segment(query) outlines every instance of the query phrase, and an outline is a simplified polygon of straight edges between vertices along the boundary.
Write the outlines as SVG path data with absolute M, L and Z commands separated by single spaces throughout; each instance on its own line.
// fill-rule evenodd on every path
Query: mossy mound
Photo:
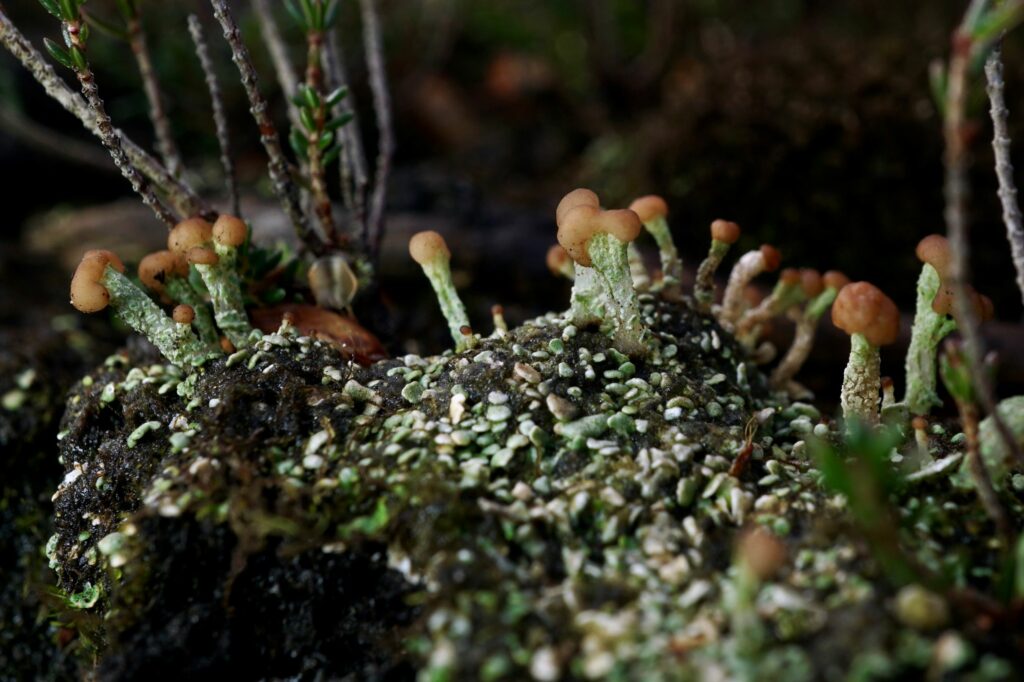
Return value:
M 812 679 L 854 669 L 912 673 L 928 667 L 943 618 L 900 626 L 889 601 L 893 595 L 866 550 L 847 532 L 842 499 L 825 492 L 801 439 L 817 427 L 817 410 L 770 392 L 764 377 L 726 332 L 688 306 L 642 294 L 641 303 L 649 334 L 647 357 L 631 359 L 616 352 L 598 330 L 578 330 L 553 314 L 487 339 L 472 351 L 429 358 L 409 356 L 364 367 L 345 362 L 330 346 L 285 329 L 187 379 L 140 346 L 113 357 L 74 390 L 62 426 L 60 449 L 67 474 L 55 496 L 56 532 L 46 549 L 83 635 L 95 644 L 102 679 L 131 679 L 168 671 L 195 676 L 390 679 L 676 679 L 717 672 L 730 677 Z M 737 529 L 756 522 L 783 539 L 789 558 L 781 574 L 745 603 L 732 550 Z M 915 485 L 942 490 L 941 514 L 918 525 L 919 542 L 935 544 L 936 562 L 964 524 L 985 524 L 971 493 L 954 492 L 944 471 Z M 967 669 L 990 660 L 972 655 L 969 634 L 951 634 L 967 653 L 948 665 Z M 755 614 L 756 629 L 736 627 L 739 611 Z M 966 559 L 993 562 L 983 545 Z

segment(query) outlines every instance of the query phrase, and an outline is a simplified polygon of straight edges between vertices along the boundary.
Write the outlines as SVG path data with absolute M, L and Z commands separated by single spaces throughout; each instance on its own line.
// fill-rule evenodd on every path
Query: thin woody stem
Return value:
M 282 149 L 279 136 L 268 112 L 268 103 L 258 88 L 258 77 L 247 48 L 243 43 L 238 25 L 224 0 L 210 0 L 215 17 L 222 27 L 225 39 L 231 48 L 233 60 L 239 71 L 242 83 L 250 103 L 250 110 L 259 127 L 261 141 L 269 158 L 268 167 L 274 190 L 286 215 L 292 223 L 302 244 L 314 252 L 322 252 L 325 246 L 312 229 L 300 205 L 299 193 Z
M 379 141 L 374 184 L 369 205 L 368 230 L 368 249 L 374 261 L 378 256 L 384 228 L 384 216 L 391 162 L 394 151 L 394 135 L 391 113 L 391 106 L 384 57 L 380 23 L 375 0 L 360 0 L 364 30 L 367 69 L 377 123 Z
M 979 435 L 979 422 L 977 410 L 974 405 L 958 403 L 959 410 L 964 431 L 967 453 L 966 453 L 968 469 L 983 507 L 988 515 L 993 521 L 1001 538 L 1011 547 L 1015 535 L 1005 512 L 995 491 L 987 469 L 981 457 Z
M 954 293 L 954 308 L 973 382 L 986 413 L 990 415 L 1011 457 L 1019 463 L 1024 463 L 1024 454 L 1006 423 L 996 408 L 995 394 L 984 363 L 983 341 L 978 328 L 978 320 L 967 287 L 969 276 L 966 208 L 969 192 L 967 177 L 967 139 L 965 115 L 967 81 L 971 50 L 970 38 L 958 29 L 954 36 L 953 50 L 948 73 L 944 127 L 946 176 L 944 190 L 946 204 L 944 214 L 952 256 L 948 281 Z
M 85 99 L 95 115 L 97 130 L 102 143 L 106 147 L 118 169 L 147 206 L 151 208 L 158 218 L 172 228 L 177 222 L 176 217 L 155 193 L 149 181 L 138 170 L 126 155 L 99 93 L 93 73 L 87 64 L 75 69 Z M 85 46 L 81 34 L 81 19 L 65 22 L 64 26 L 72 47 L 85 54 Z
M 365 154 L 362 143 L 358 119 L 353 99 L 352 90 L 335 108 L 332 114 L 335 118 L 350 114 L 352 120 L 338 130 L 342 144 L 342 153 L 340 158 L 342 195 L 346 205 L 361 232 L 364 249 L 368 243 L 366 215 L 366 194 L 368 183 Z M 333 29 L 329 31 L 325 57 L 325 75 L 331 91 L 348 86 L 347 73 L 337 30 Z
M 309 167 L 309 179 L 314 208 L 320 223 L 321 228 L 329 243 L 335 246 L 344 246 L 343 242 L 348 240 L 338 233 L 334 219 L 333 210 L 326 182 L 326 175 L 320 143 L 323 137 L 327 120 L 326 94 L 324 90 L 324 71 L 323 67 L 324 35 L 322 31 L 312 28 L 307 34 L 307 52 L 306 85 L 318 95 L 320 104 L 315 111 L 315 130 L 307 130 Z
M 101 136 L 97 115 L 81 95 L 73 91 L 56 73 L 53 68 L 14 25 L 0 7 L 0 42 L 24 67 L 43 88 L 47 94 L 81 122 L 85 128 L 98 137 Z M 213 216 L 210 206 L 183 181 L 174 178 L 164 166 L 115 127 L 112 134 L 118 139 L 125 154 L 144 176 L 168 198 L 180 216 Z
M 229 199 L 233 215 L 241 217 L 240 200 L 235 165 L 230 149 L 230 132 L 220 87 L 200 20 L 196 15 L 189 15 L 188 20 L 189 29 L 196 49 L 196 53 L 203 71 L 212 104 L 212 110 Z
M 985 65 L 985 71 L 993 130 L 993 139 L 992 144 L 995 157 L 995 168 L 999 186 L 998 195 L 1002 206 L 1003 218 L 1011 251 L 1012 258 L 1017 274 L 1017 284 L 1024 303 L 1024 220 L 1022 216 L 1013 175 L 1014 171 L 1011 160 L 1008 119 L 1009 113 L 1005 103 L 1004 93 L 1003 66 L 1001 56 L 1001 47 L 997 44 Z
M 265 44 L 273 64 L 277 80 L 287 102 L 289 122 L 297 128 L 300 124 L 297 108 L 292 104 L 291 99 L 297 93 L 299 80 L 276 21 L 267 0 L 253 0 L 252 6 Z
M 152 61 L 145 33 L 141 23 L 141 14 L 136 5 L 134 13 L 128 20 L 128 30 L 129 42 L 136 61 L 149 107 L 149 113 L 154 129 L 157 148 L 169 172 L 175 177 L 180 177 L 184 168 L 180 153 L 174 140 L 170 122 L 164 104 L 164 99 Z

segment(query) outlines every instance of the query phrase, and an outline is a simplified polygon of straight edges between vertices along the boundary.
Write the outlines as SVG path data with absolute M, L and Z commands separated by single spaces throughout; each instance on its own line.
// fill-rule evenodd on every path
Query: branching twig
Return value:
M 0 8 L 0 42 L 26 69 L 44 89 L 48 95 L 79 120 L 93 134 L 100 136 L 96 115 L 81 96 L 73 91 L 55 72 L 53 68 L 14 25 Z M 171 202 L 181 216 L 212 215 L 207 203 L 202 199 L 185 183 L 173 177 L 162 164 L 129 139 L 120 131 L 115 129 L 113 133 L 119 138 L 122 148 L 129 159 Z
M 996 525 L 997 531 L 1008 547 L 1012 545 L 1015 536 L 1005 511 L 999 500 L 986 467 L 981 457 L 979 435 L 979 420 L 976 406 L 958 403 L 966 444 L 966 455 L 969 471 L 981 502 L 986 512 Z
M 92 143 L 84 142 L 41 125 L 12 108 L 0 108 L 0 129 L 14 137 L 18 142 L 35 148 L 47 154 L 106 172 L 117 172 L 112 163 L 110 157 Z
M 163 96 L 152 61 L 145 33 L 141 23 L 141 14 L 136 3 L 132 7 L 133 14 L 128 18 L 127 25 L 129 42 L 137 63 L 144 90 L 149 106 L 151 120 L 154 127 L 157 148 L 169 172 L 176 177 L 180 177 L 183 169 L 181 155 L 174 140 L 170 122 L 164 106 Z
M 253 10 L 258 22 L 263 39 L 274 66 L 276 77 L 287 102 L 289 121 L 295 128 L 300 125 L 298 111 L 291 101 L 298 89 L 298 76 L 289 56 L 287 47 L 281 35 L 278 25 L 267 0 L 253 0 Z
M 95 117 L 97 133 L 102 143 L 106 147 L 118 169 L 147 206 L 170 228 L 177 223 L 175 216 L 155 193 L 148 179 L 143 176 L 127 156 L 122 146 L 120 136 L 116 133 L 99 93 L 94 74 L 86 60 L 73 68 L 80 83 L 83 95 Z M 69 47 L 78 50 L 83 56 L 86 50 L 82 32 L 83 20 L 79 18 L 63 22 L 64 29 L 68 37 Z
M 375 0 L 359 0 L 361 5 L 368 76 L 374 103 L 379 138 L 374 185 L 369 205 L 368 230 L 368 250 L 374 260 L 378 255 L 384 227 L 384 216 L 391 162 L 394 151 L 394 133 L 392 127 L 391 107 L 386 70 L 384 61 L 381 28 Z
M 196 53 L 205 77 L 211 100 L 214 120 L 231 208 L 233 215 L 240 216 L 240 201 L 235 166 L 230 150 L 230 133 L 220 87 L 199 18 L 195 15 L 189 15 L 188 20 L 189 29 L 196 49 Z
M 365 205 L 368 182 L 367 167 L 353 95 L 350 91 L 348 96 L 340 101 L 332 113 L 333 117 L 352 116 L 352 121 L 338 130 L 343 145 L 341 159 L 341 189 L 345 203 L 362 234 L 365 247 L 367 243 Z M 341 47 L 338 42 L 337 29 L 329 31 L 325 63 L 326 75 L 330 89 L 335 90 L 342 87 L 348 87 L 347 73 Z
M 343 246 L 346 237 L 339 233 L 335 224 L 332 205 L 326 182 L 325 152 L 320 143 L 324 138 L 328 112 L 328 107 L 324 85 L 324 66 L 325 34 L 322 26 L 308 26 L 307 35 L 307 61 L 305 79 L 305 86 L 316 95 L 317 105 L 311 109 L 313 121 L 312 129 L 306 128 L 308 143 L 307 149 L 309 182 L 315 212 L 319 220 L 321 228 L 329 243 L 335 246 Z
M 995 158 L 995 168 L 999 184 L 998 195 L 1002 204 L 1003 217 L 1013 261 L 1017 274 L 1017 284 L 1024 303 L 1024 222 L 1018 200 L 1011 159 L 1008 120 L 1009 113 L 1005 104 L 1004 93 L 1003 67 L 1001 56 L 1001 48 L 997 45 L 987 60 L 985 66 L 988 96 L 990 101 L 990 112 L 993 125 L 993 147 Z
M 216 18 L 221 25 L 250 103 L 251 112 L 259 128 L 261 141 L 269 157 L 269 170 L 275 193 L 278 197 L 286 214 L 295 228 L 302 243 L 315 252 L 323 251 L 323 243 L 314 233 L 300 207 L 299 194 L 281 146 L 280 139 L 268 112 L 268 104 L 258 88 L 258 77 L 248 51 L 242 40 L 239 28 L 225 0 L 210 0 Z

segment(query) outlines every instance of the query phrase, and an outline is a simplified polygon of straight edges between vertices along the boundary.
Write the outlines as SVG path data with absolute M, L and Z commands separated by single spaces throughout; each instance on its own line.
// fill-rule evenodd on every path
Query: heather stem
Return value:
M 394 134 L 392 124 L 390 96 L 383 54 L 383 46 L 376 0 L 360 0 L 364 27 L 366 59 L 369 79 L 377 122 L 379 140 L 375 179 L 369 206 L 368 233 L 371 258 L 375 260 L 379 252 L 384 226 L 384 216 L 391 162 L 394 151 Z

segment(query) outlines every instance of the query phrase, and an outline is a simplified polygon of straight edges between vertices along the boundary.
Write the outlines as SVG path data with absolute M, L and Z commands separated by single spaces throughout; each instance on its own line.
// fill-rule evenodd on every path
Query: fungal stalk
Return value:
M 208 290 L 217 325 L 235 348 L 243 348 L 248 345 L 252 329 L 245 308 L 240 279 L 237 270 L 237 248 L 246 241 L 247 229 L 244 223 L 236 217 L 224 215 L 220 217 L 214 226 L 201 219 L 191 219 L 178 224 L 171 232 L 168 239 L 169 249 L 195 266 Z
M 423 231 L 414 235 L 409 244 L 410 255 L 422 268 L 436 295 L 442 312 L 447 321 L 450 333 L 456 345 L 456 352 L 462 352 L 476 346 L 476 338 L 472 333 L 467 313 L 452 280 L 450 265 L 451 254 L 443 237 L 435 231 Z
M 169 316 L 138 287 L 122 274 L 124 268 L 117 256 L 108 251 L 89 251 L 84 255 L 71 283 L 71 302 L 81 312 L 97 312 L 111 306 L 119 318 L 137 332 L 147 337 L 150 341 L 171 363 L 184 368 L 200 366 L 217 355 L 198 339 L 192 331 L 191 325 L 177 322 Z
M 207 305 L 200 294 L 192 286 L 188 280 L 189 267 L 187 262 L 178 255 L 168 250 L 150 253 L 140 261 L 138 268 L 139 279 L 148 289 L 179 304 L 190 306 L 193 310 L 195 327 L 201 340 L 212 347 L 217 346 L 219 336 L 215 326 L 213 317 Z
M 710 227 L 712 240 L 708 255 L 699 266 L 694 287 L 694 298 L 699 310 L 706 313 L 711 311 L 715 293 L 715 286 L 714 275 L 727 254 L 732 244 L 736 242 L 740 235 L 740 227 L 735 223 L 723 220 L 715 220 Z
M 771 272 L 778 268 L 781 258 L 780 253 L 773 247 L 769 245 L 764 245 L 759 249 L 751 251 L 742 256 L 732 269 L 724 295 L 718 319 L 721 324 L 728 329 L 734 328 L 744 310 L 744 291 L 753 279 L 762 273 Z
M 809 356 L 812 349 L 820 319 L 833 304 L 839 292 L 850 281 L 841 272 L 829 271 L 823 277 L 824 290 L 806 304 L 802 313 L 794 315 L 796 328 L 793 342 L 784 357 L 772 372 L 770 382 L 775 388 L 784 388 L 800 370 Z
M 842 415 L 848 424 L 857 421 L 867 424 L 875 424 L 878 420 L 880 382 L 880 363 L 879 346 L 892 344 L 897 339 L 899 330 L 899 311 L 893 301 L 880 290 L 866 282 L 856 282 L 845 286 L 839 293 L 832 307 L 832 322 L 851 336 L 851 354 L 844 373 L 841 396 Z
M 633 242 L 627 245 L 627 255 L 631 278 L 634 289 L 638 291 L 648 291 L 651 287 L 651 277 L 644 261 L 643 255 Z
M 611 324 L 615 346 L 622 352 L 632 355 L 642 354 L 645 350 L 644 337 L 645 333 L 637 297 L 629 267 L 628 246 L 641 232 L 642 226 L 638 216 L 631 210 L 603 210 L 599 207 L 597 196 L 588 190 L 577 190 L 564 197 L 556 213 L 559 243 L 578 265 L 574 285 L 573 318 L 577 320 L 577 293 L 582 290 L 581 283 L 591 287 L 594 283 L 583 278 L 590 276 L 584 270 L 593 269 L 597 285 L 587 289 L 585 294 L 600 300 L 605 309 L 605 320 Z M 588 306 L 596 302 L 592 299 L 587 302 Z
M 638 215 L 644 227 L 654 239 L 659 249 L 659 256 L 663 275 L 662 286 L 666 288 L 677 287 L 681 284 L 683 267 L 667 221 L 668 207 L 664 199 L 656 195 L 649 195 L 635 200 L 629 208 Z
M 546 256 L 546 264 L 549 270 L 553 275 L 563 277 L 572 282 L 575 278 L 575 270 L 573 261 L 566 251 L 561 245 L 555 244 L 550 247 Z
M 784 313 L 791 308 L 821 293 L 822 289 L 821 278 L 817 272 L 809 269 L 799 270 L 790 268 L 783 271 L 771 294 L 756 306 L 744 312 L 736 326 L 737 335 L 743 344 L 750 348 L 755 345 L 760 334 L 761 327 L 771 319 Z

